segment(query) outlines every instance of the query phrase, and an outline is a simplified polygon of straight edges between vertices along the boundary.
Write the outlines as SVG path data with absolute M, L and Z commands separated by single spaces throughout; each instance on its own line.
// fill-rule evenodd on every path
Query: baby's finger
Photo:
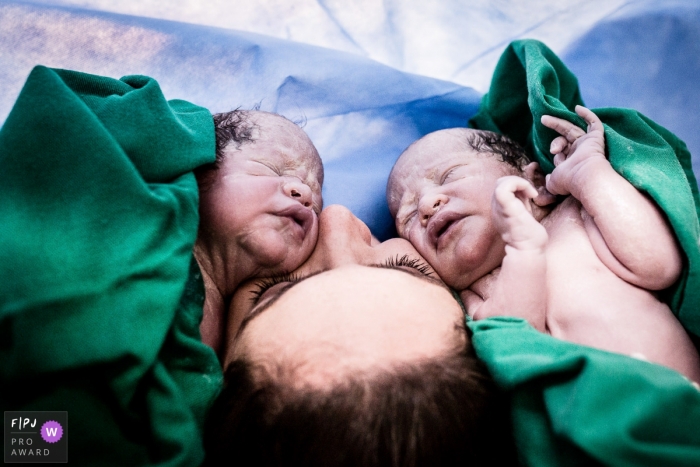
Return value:
M 565 155 L 562 153 L 558 153 L 557 155 L 556 153 L 553 159 L 554 166 L 556 167 L 560 164 L 566 160 L 566 155 Z
M 514 176 L 507 176 L 499 179 L 493 196 L 494 207 L 492 208 L 494 213 L 498 212 L 507 217 L 516 216 L 523 208 L 530 213 L 529 199 L 533 199 L 539 194 L 530 182 L 520 177 Z
M 528 184 L 523 186 L 514 192 L 515 196 L 522 201 L 525 205 L 529 199 L 533 199 L 538 196 L 538 192 L 531 184 L 526 182 Z
M 552 173 L 545 176 L 545 186 L 547 191 L 553 195 L 568 195 L 569 193 L 565 190 L 560 187 L 556 177 L 552 177 Z
M 545 126 L 556 131 L 564 137 L 569 142 L 573 142 L 580 137 L 586 134 L 586 132 L 574 124 L 566 120 L 548 115 L 543 115 L 541 118 L 541 123 Z
M 551 193 L 543 186 L 537 188 L 538 196 L 533 199 L 533 201 L 537 206 L 544 207 L 549 205 L 555 203 L 557 199 L 555 195 Z
M 555 154 L 564 152 L 565 148 L 570 144 L 565 137 L 561 136 L 555 138 L 550 145 L 550 153 Z
M 603 131 L 603 126 L 602 122 L 596 114 L 589 109 L 583 106 L 577 105 L 575 109 L 576 113 L 584 119 L 588 125 L 588 132 L 596 130 Z
M 505 196 L 509 194 L 515 194 L 518 196 L 525 196 L 531 198 L 537 197 L 537 191 L 529 181 L 521 177 L 515 176 L 506 176 L 498 179 L 497 184 L 496 193 Z

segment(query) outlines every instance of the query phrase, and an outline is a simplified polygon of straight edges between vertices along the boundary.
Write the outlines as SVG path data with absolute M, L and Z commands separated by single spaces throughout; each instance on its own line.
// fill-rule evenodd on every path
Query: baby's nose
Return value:
M 418 211 L 420 218 L 421 225 L 425 227 L 432 216 L 438 212 L 449 200 L 449 199 L 446 195 L 437 193 L 431 193 L 423 196 L 419 202 Z
M 305 184 L 298 179 L 294 178 L 290 178 L 283 184 L 283 190 L 286 195 L 296 200 L 304 206 L 307 207 L 312 207 L 312 192 L 309 186 Z

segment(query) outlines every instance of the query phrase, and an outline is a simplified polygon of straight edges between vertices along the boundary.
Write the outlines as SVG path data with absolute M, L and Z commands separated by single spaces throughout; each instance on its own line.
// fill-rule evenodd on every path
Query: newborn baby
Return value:
M 217 159 L 213 165 L 201 167 L 196 173 L 200 192 L 200 225 L 194 253 L 202 273 L 206 290 L 203 320 L 200 329 L 203 341 L 216 350 L 220 348 L 222 336 L 222 321 L 231 296 L 238 285 L 251 278 L 275 276 L 296 269 L 310 256 L 316 244 L 318 233 L 318 219 L 322 206 L 321 188 L 323 181 L 323 166 L 317 150 L 303 130 L 282 116 L 266 112 L 237 110 L 229 113 L 214 115 Z M 227 284 L 224 290 L 216 284 Z
M 673 285 L 682 270 L 682 256 L 672 231 L 659 208 L 615 171 L 606 158 L 603 125 L 592 111 L 577 105 L 576 112 L 589 124 L 587 133 L 566 120 L 544 115 L 542 123 L 562 135 L 551 143 L 555 169 L 547 178 L 515 142 L 494 133 L 459 128 L 434 132 L 412 144 L 401 156 L 391 172 L 387 189 L 388 204 L 400 236 L 409 240 L 447 284 L 459 292 L 470 316 L 476 319 L 501 315 L 524 317 L 538 330 L 572 342 L 635 356 L 675 369 L 694 381 L 700 381 L 700 358 L 689 337 L 668 306 L 657 298 L 656 292 Z M 557 204 L 555 195 L 569 195 Z

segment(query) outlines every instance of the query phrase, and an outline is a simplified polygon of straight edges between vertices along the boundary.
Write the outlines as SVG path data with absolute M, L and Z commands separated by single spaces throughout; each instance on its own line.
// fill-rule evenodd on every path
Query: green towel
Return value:
M 700 197 L 696 180 L 692 170 L 690 154 L 685 144 L 670 132 L 634 110 L 617 108 L 593 109 L 604 124 L 608 156 L 613 168 L 638 189 L 650 195 L 666 213 L 686 256 L 686 261 L 681 280 L 667 292 L 667 299 L 673 311 L 686 328 L 696 336 L 700 336 L 700 233 Z M 547 173 L 553 170 L 552 155 L 549 151 L 550 143 L 558 134 L 540 123 L 541 116 L 546 114 L 572 121 L 585 130 L 587 124 L 572 111 L 577 104 L 583 105 L 576 78 L 553 52 L 540 42 L 532 40 L 515 41 L 505 50 L 496 67 L 489 92 L 483 97 L 479 112 L 468 122 L 471 127 L 505 134 L 524 146 Z
M 145 76 L 129 76 L 118 80 L 69 71 L 35 67 L 0 132 L 0 398 L 3 410 L 68 410 L 68 455 L 71 463 L 86 465 L 197 465 L 203 458 L 201 431 L 206 411 L 221 386 L 222 376 L 215 354 L 200 341 L 199 331 L 204 293 L 201 275 L 191 255 L 198 227 L 198 188 L 191 170 L 215 159 L 213 120 L 209 111 L 184 101 L 165 101 L 157 82 Z
M 521 463 L 526 466 L 554 467 L 604 465 L 611 466 L 699 466 L 700 459 L 700 392 L 678 373 L 667 368 L 621 355 L 563 341 L 537 331 L 523 319 L 502 317 L 468 322 L 473 332 L 472 340 L 478 356 L 485 362 L 497 384 L 511 395 L 513 429 Z
M 671 370 L 627 357 L 561 341 L 535 331 L 523 321 L 515 318 L 495 318 L 469 323 L 477 353 L 485 362 L 499 385 L 512 395 L 514 432 L 523 464 L 530 466 L 606 465 L 616 466 L 700 465 L 700 393 L 685 378 Z M 700 200 L 689 153 L 684 143 L 672 134 L 639 113 L 629 109 L 604 108 L 594 110 L 604 123 L 608 155 L 613 167 L 636 187 L 649 194 L 666 213 L 685 254 L 684 270 L 681 279 L 664 297 L 687 330 L 700 337 L 700 257 L 698 211 Z M 468 124 L 473 127 L 506 134 L 524 146 L 548 173 L 554 168 L 548 145 L 557 134 L 539 123 L 543 113 L 564 118 L 585 128 L 585 122 L 572 111 L 576 104 L 583 104 L 575 77 L 545 44 L 525 39 L 512 43 L 505 51 L 496 68 L 489 93 L 484 96 L 479 112 Z

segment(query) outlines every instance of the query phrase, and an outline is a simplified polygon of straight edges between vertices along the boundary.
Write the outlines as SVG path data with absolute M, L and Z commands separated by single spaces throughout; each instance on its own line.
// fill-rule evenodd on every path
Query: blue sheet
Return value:
M 700 4 L 696 2 L 682 2 L 667 1 L 661 2 L 632 4 L 606 20 L 597 24 L 581 38 L 570 45 L 563 54 L 563 60 L 579 79 L 583 98 L 589 107 L 629 107 L 641 112 L 672 131 L 686 143 L 693 157 L 693 168 L 697 179 L 700 172 L 700 134 L 697 130 L 697 114 L 700 108 Z
M 695 78 L 700 70 L 700 5 L 692 1 L 664 2 L 661 6 L 649 1 L 614 1 L 566 6 L 539 1 L 527 5 L 517 2 L 463 4 L 454 0 L 444 0 L 429 8 L 421 3 L 384 4 L 379 14 L 369 1 L 366 17 L 329 2 L 297 1 L 296 23 L 283 22 L 282 16 L 294 11 L 263 1 L 237 3 L 235 8 L 214 2 L 208 10 L 193 8 L 199 3 L 186 0 L 164 6 L 154 2 L 108 2 L 97 0 L 71 0 L 37 3 L 1 0 L 0 9 L 0 123 L 5 118 L 31 68 L 37 63 L 115 77 L 141 73 L 158 79 L 167 98 L 183 98 L 218 112 L 238 107 L 275 111 L 303 124 L 319 150 L 326 168 L 325 204 L 344 203 L 382 240 L 395 234 L 384 198 L 384 183 L 394 161 L 407 145 L 427 132 L 464 124 L 476 111 L 496 59 L 511 39 L 533 36 L 549 43 L 580 79 L 584 100 L 591 106 L 633 106 L 678 134 L 693 152 L 696 175 L 700 170 L 700 139 L 690 116 L 700 107 L 700 85 Z M 246 32 L 154 18 L 111 13 L 106 10 L 134 12 L 203 23 L 245 25 L 247 29 L 284 34 L 279 30 L 285 23 L 291 38 L 304 40 L 317 29 L 320 32 L 307 41 L 353 52 L 349 53 Z M 421 71 L 457 81 L 453 82 L 412 74 L 374 61 L 369 56 L 406 70 Z M 230 20 L 216 13 L 217 7 L 232 16 L 237 10 L 247 22 Z M 304 35 L 296 28 L 308 20 L 314 30 Z M 411 37 L 411 28 L 420 28 L 421 40 Z M 383 20 L 373 29 L 359 23 Z M 458 83 L 473 83 L 479 91 Z M 69 5 L 88 5 L 81 9 Z
M 325 204 L 343 203 L 364 221 L 381 240 L 395 235 L 384 197 L 386 178 L 398 155 L 414 140 L 440 128 L 463 126 L 475 114 L 501 51 L 514 39 L 532 37 L 546 42 L 578 77 L 584 101 L 591 107 L 634 107 L 680 136 L 691 150 L 696 177 L 700 176 L 700 133 L 695 130 L 700 99 L 700 4 L 695 0 L 592 0 L 574 3 L 551 0 L 504 0 L 499 2 L 446 0 L 436 2 L 367 0 L 358 4 L 329 0 L 243 0 L 235 2 L 216 0 L 205 4 L 195 0 L 140 0 L 113 2 L 106 0 L 65 0 L 43 1 L 0 0 L 0 124 L 4 122 L 30 70 L 37 64 L 115 77 L 133 74 L 149 75 L 158 81 L 167 99 L 183 98 L 216 112 L 258 106 L 301 123 L 318 148 L 326 167 Z

